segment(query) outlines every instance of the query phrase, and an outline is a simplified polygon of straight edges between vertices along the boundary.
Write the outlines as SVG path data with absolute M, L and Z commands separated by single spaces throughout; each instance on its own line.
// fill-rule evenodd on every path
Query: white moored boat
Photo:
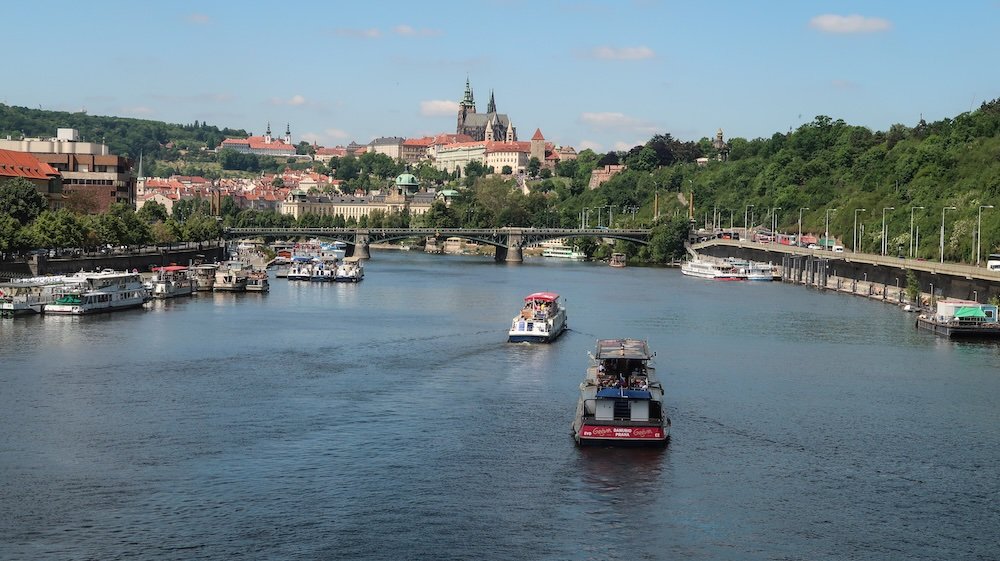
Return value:
M 265 270 L 253 270 L 248 273 L 246 289 L 247 292 L 259 292 L 257 293 L 269 292 L 269 273 Z
M 41 313 L 46 305 L 54 300 L 56 290 L 64 284 L 64 276 L 56 277 L 38 277 L 14 280 L 10 282 L 0 283 L 0 316 L 10 316 Z
M 213 290 L 217 292 L 221 291 L 226 292 L 245 292 L 247 287 L 249 266 L 239 261 L 228 261 L 221 264 L 215 274 L 215 279 Z
M 364 270 L 362 260 L 358 257 L 353 256 L 345 258 L 343 263 L 337 267 L 335 279 L 336 282 L 360 282 L 364 277 Z
M 192 277 L 194 281 L 195 290 L 199 292 L 204 291 L 213 291 L 215 280 L 215 274 L 218 268 L 218 264 L 202 264 L 192 267 Z
M 580 388 L 580 396 L 571 432 L 578 444 L 656 445 L 661 446 L 668 442 L 671 423 L 663 408 L 664 389 L 657 379 L 651 361 L 654 355 L 650 352 L 646 341 L 635 339 L 606 339 L 597 341 L 597 347 Z
M 195 281 L 190 275 L 191 271 L 188 267 L 171 265 L 154 269 L 154 276 L 147 284 L 153 298 L 164 299 L 191 295 L 195 290 Z
M 743 275 L 747 281 L 765 281 L 769 282 L 774 280 L 774 270 L 771 264 L 732 258 L 727 258 L 726 262 L 733 266 L 738 274 Z
M 149 293 L 138 272 L 127 272 L 108 270 L 97 272 L 81 272 L 65 277 L 66 283 L 56 290 L 54 301 L 44 306 L 43 314 L 58 314 L 79 315 L 139 307 L 150 299 Z
M 694 258 L 681 264 L 681 272 L 685 275 L 699 278 L 730 281 L 737 280 L 746 280 L 746 275 L 738 271 L 736 267 L 729 263 L 710 261 L 698 258 Z
M 312 258 L 302 257 L 295 257 L 286 276 L 287 280 L 292 281 L 310 281 L 312 274 Z
M 548 343 L 557 338 L 567 328 L 567 314 L 558 294 L 551 292 L 537 292 L 524 297 L 525 304 L 519 314 L 513 318 L 511 327 L 508 334 L 508 342 L 527 342 Z

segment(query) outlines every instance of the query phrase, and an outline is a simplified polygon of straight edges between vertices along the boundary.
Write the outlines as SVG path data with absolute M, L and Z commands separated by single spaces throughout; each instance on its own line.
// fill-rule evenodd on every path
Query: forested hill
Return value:
M 152 159 L 159 159 L 167 154 L 167 142 L 180 149 L 198 149 L 204 146 L 214 148 L 226 137 L 248 135 L 244 130 L 221 128 L 196 121 L 190 125 L 173 124 L 157 121 L 131 118 L 89 115 L 84 112 L 69 112 L 34 109 L 0 104 L 0 138 L 13 138 L 30 137 L 47 138 L 54 137 L 58 128 L 73 128 L 79 130 L 83 140 L 107 144 L 113 154 L 137 159 L 140 153 Z

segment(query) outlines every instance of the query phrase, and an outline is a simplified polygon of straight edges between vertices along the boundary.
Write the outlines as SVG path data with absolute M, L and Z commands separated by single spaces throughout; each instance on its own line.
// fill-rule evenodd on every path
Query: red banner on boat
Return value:
M 613 426 L 602 426 L 584 425 L 581 430 L 580 434 L 580 438 L 603 439 L 646 440 L 660 440 L 664 439 L 664 434 L 662 428 L 658 427 L 635 427 Z

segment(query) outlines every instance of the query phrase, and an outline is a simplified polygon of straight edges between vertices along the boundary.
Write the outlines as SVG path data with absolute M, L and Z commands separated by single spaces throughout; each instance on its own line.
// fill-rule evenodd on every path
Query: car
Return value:
M 820 249 L 818 245 L 814 244 L 810 244 L 806 247 L 809 249 L 814 249 L 812 250 L 819 249 Z

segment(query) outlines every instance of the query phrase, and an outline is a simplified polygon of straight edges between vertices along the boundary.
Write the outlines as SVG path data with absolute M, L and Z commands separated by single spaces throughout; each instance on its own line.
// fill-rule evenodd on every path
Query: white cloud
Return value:
M 190 13 L 185 18 L 187 22 L 192 24 L 199 25 L 206 25 L 211 22 L 211 18 L 207 15 L 202 13 Z
M 272 98 L 270 102 L 273 105 L 278 105 L 301 106 L 306 104 L 307 102 L 306 98 L 301 95 L 297 94 L 286 100 L 278 98 Z
M 596 130 L 614 130 L 645 134 L 652 134 L 657 131 L 657 127 L 650 123 L 631 117 L 619 112 L 586 112 L 581 114 L 580 121 Z
M 372 39 L 378 38 L 381 36 L 381 32 L 375 28 L 364 29 L 348 28 L 341 28 L 334 30 L 334 33 L 339 36 L 359 38 Z
M 458 102 L 447 100 L 427 100 L 420 102 L 420 115 L 432 117 L 441 116 L 452 116 L 457 114 L 458 108 Z
M 590 149 L 594 151 L 599 153 L 603 151 L 603 146 L 599 143 L 589 140 L 581 140 L 579 143 L 579 148 L 581 151 L 586 149 Z
M 880 32 L 889 30 L 892 26 L 891 22 L 882 18 L 866 17 L 857 14 L 845 16 L 830 14 L 823 14 L 810 19 L 809 26 L 824 33 L 847 34 Z
M 850 90 L 857 89 L 858 85 L 854 82 L 849 80 L 839 79 L 834 79 L 831 83 L 834 88 L 840 90 Z
M 600 60 L 616 60 L 620 61 L 627 60 L 640 60 L 649 59 L 655 57 L 655 52 L 651 49 L 645 46 L 635 47 L 622 47 L 618 48 L 607 46 L 601 46 L 595 48 L 588 53 L 589 58 L 594 58 Z
M 423 28 L 417 29 L 405 24 L 401 24 L 393 27 L 393 32 L 398 35 L 410 37 L 427 37 L 436 36 L 442 34 L 439 30 Z
M 645 143 L 640 141 L 633 142 L 619 141 L 614 142 L 614 150 L 627 152 L 636 146 L 642 145 Z
M 319 132 L 310 131 L 299 135 L 299 138 L 309 143 L 316 143 L 322 146 L 331 147 L 343 143 L 349 136 L 347 132 L 334 128 L 330 128 Z

